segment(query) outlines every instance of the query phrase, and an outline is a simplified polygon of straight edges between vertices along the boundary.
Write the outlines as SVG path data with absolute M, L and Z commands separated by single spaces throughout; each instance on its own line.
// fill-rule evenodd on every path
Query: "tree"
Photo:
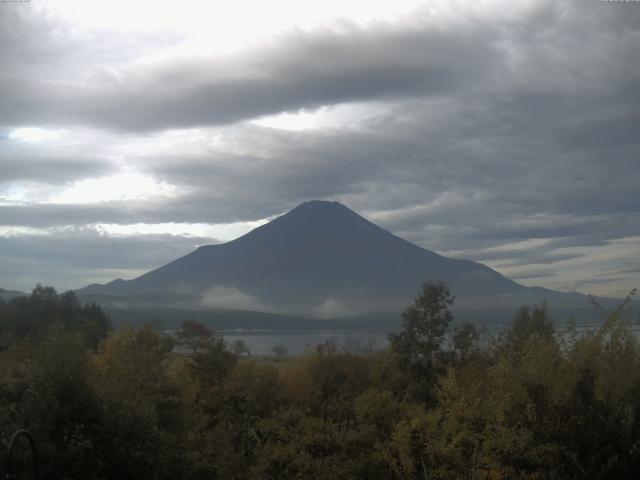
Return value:
M 455 298 L 451 296 L 449 289 L 443 282 L 434 282 L 430 281 L 424 283 L 420 292 L 413 305 L 406 308 L 402 315 L 403 321 L 403 330 L 399 333 L 389 335 L 392 348 L 398 353 L 407 356 L 410 364 L 431 364 L 435 352 L 439 350 L 453 317 L 449 307 L 454 303 Z
M 228 350 L 226 341 L 223 337 L 210 330 L 212 335 L 207 337 L 208 341 L 198 345 L 191 358 L 190 368 L 204 391 L 209 391 L 211 387 L 221 385 L 233 368 L 237 362 L 238 357 L 232 352 Z
M 61 328 L 68 332 L 80 333 L 91 347 L 95 348 L 101 339 L 105 339 L 110 329 L 110 321 L 108 317 L 98 305 L 94 304 L 81 305 L 74 292 L 68 291 L 59 295 L 53 287 L 46 287 L 38 284 L 29 296 L 14 298 L 0 309 L 0 336 L 7 340 L 17 340 L 25 338 L 35 343 L 43 342 L 51 328 Z
M 241 356 L 246 354 L 247 356 L 251 354 L 251 349 L 243 339 L 237 339 L 232 343 L 230 347 L 232 352 L 236 355 Z
M 18 429 L 27 428 L 33 435 L 38 449 L 38 461 L 41 478 L 96 478 L 100 455 L 97 439 L 102 425 L 99 397 L 94 392 L 89 380 L 89 366 L 90 356 L 83 336 L 76 332 L 67 332 L 60 327 L 50 329 L 48 336 L 36 346 L 24 341 L 13 345 L 11 349 L 3 353 L 0 368 L 0 438 L 4 441 Z M 22 475 L 10 478 L 28 478 Z
M 189 318 L 183 322 L 180 327 L 176 330 L 175 335 L 176 342 L 178 346 L 191 350 L 191 353 L 195 353 L 208 347 L 211 343 L 216 341 L 218 337 L 214 331 L 202 323 Z
M 402 315 L 403 321 L 403 329 L 397 334 L 388 334 L 392 350 L 396 354 L 400 369 L 408 371 L 410 377 L 408 387 L 416 397 L 425 401 L 433 400 L 433 388 L 437 381 L 438 368 L 434 368 L 434 362 L 441 351 L 441 347 L 446 333 L 453 318 L 450 308 L 456 298 L 451 296 L 449 289 L 443 282 L 428 281 L 423 284 L 422 288 L 413 304 L 406 308 Z
M 122 328 L 102 343 L 99 353 L 94 357 L 92 381 L 96 392 L 102 403 L 102 410 L 105 416 L 105 423 L 101 431 L 100 446 L 105 463 L 102 478 L 132 479 L 137 478 L 176 478 L 178 473 L 175 461 L 182 451 L 178 439 L 181 410 L 179 406 L 179 393 L 167 374 L 173 343 L 171 338 L 148 325 L 138 329 Z
M 282 345 L 274 345 L 271 350 L 276 356 L 276 361 L 279 361 L 280 359 L 288 354 L 288 349 L 286 346 Z
M 463 362 L 467 360 L 473 353 L 478 351 L 479 347 L 478 343 L 480 338 L 480 334 L 472 323 L 465 323 L 455 328 L 452 337 L 452 345 L 459 360 Z
M 534 305 L 532 310 L 529 306 L 520 307 L 507 333 L 508 340 L 515 346 L 522 345 L 533 335 L 537 335 L 544 340 L 550 340 L 554 334 L 553 324 L 548 315 L 546 301 L 539 306 Z

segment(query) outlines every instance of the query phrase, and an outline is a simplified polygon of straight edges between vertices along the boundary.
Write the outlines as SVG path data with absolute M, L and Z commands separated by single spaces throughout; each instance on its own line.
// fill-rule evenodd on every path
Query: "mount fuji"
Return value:
M 340 203 L 314 200 L 302 204 L 285 214 L 230 242 L 204 246 L 161 267 L 130 280 L 116 280 L 104 285 L 91 285 L 77 291 L 81 298 L 90 299 L 111 307 L 125 305 L 129 308 L 167 307 L 199 311 L 245 311 L 323 319 L 345 318 L 385 312 L 398 312 L 414 298 L 422 282 L 429 280 L 443 280 L 456 297 L 456 310 L 480 313 L 505 309 L 512 313 L 519 306 L 548 300 L 555 310 L 587 306 L 586 296 L 576 293 L 562 293 L 538 287 L 525 287 L 482 264 L 468 260 L 448 258 L 409 242 L 372 223 Z

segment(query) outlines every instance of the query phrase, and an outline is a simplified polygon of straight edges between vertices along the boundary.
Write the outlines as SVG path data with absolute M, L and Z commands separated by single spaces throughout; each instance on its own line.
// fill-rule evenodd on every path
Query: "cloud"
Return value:
M 202 293 L 202 297 L 201 305 L 206 308 L 222 310 L 234 310 L 255 311 L 275 313 L 280 313 L 278 310 L 271 306 L 263 304 L 258 298 L 244 293 L 237 289 L 232 287 L 216 286 Z
M 607 270 L 611 270 L 606 273 L 606 275 L 634 274 L 639 273 L 640 273 L 640 266 L 634 266 L 630 267 L 620 268 L 610 269 Z
M 70 26 L 43 16 L 16 16 L 4 25 L 6 41 L 12 53 L 7 56 L 14 66 L 4 75 L 0 75 L 0 86 L 10 100 L 3 105 L 0 117 L 5 125 L 88 125 L 117 130 L 152 130 L 228 124 L 269 114 L 364 100 L 401 98 L 444 94 L 471 82 L 470 76 L 491 75 L 496 51 L 489 37 L 493 31 L 467 28 L 454 35 L 419 24 L 409 25 L 380 24 L 374 29 L 345 24 L 338 28 L 310 32 L 294 31 L 264 46 L 226 58 L 167 59 L 148 66 L 108 56 L 106 51 L 92 51 L 99 56 L 90 63 L 116 61 L 116 66 L 106 69 L 82 67 L 79 61 L 89 53 L 77 54 L 73 48 L 87 43 L 87 38 L 75 37 Z M 78 67 L 78 74 L 49 78 L 45 75 L 52 70 L 58 75 L 70 67 Z M 33 33 L 40 31 L 53 42 L 45 46 L 32 40 Z M 24 59 L 32 68 L 19 67 Z M 88 43 L 95 47 L 99 37 Z M 71 53 L 71 63 L 64 58 Z
M 28 132 L 23 132 L 24 137 L 19 137 L 20 130 L 16 130 L 5 138 L 0 140 L 0 188 L 5 184 L 12 182 L 38 182 L 44 185 L 58 185 L 75 180 L 94 177 L 108 173 L 113 167 L 108 160 L 103 157 L 96 158 L 95 145 L 79 145 L 77 137 L 73 139 L 75 144 L 72 148 L 56 145 L 57 139 L 47 138 L 34 142 L 23 141 Z M 33 136 L 48 137 L 44 130 L 38 133 L 37 129 L 28 129 Z M 55 137 L 64 137 L 64 133 L 55 132 Z
M 107 236 L 92 228 L 68 228 L 55 231 L 34 232 L 25 235 L 7 236 L 0 236 L 0 262 L 2 269 L 0 280 L 3 285 L 11 285 L 26 292 L 39 283 L 51 285 L 61 290 L 80 288 L 94 282 L 105 283 L 117 278 L 132 278 L 168 262 L 179 256 L 189 253 L 202 244 L 216 243 L 215 239 L 170 235 Z
M 546 270 L 541 270 L 533 272 L 513 275 L 512 274 L 511 279 L 518 281 L 522 280 L 541 279 L 552 277 L 556 275 L 556 269 L 544 269 Z
M 74 31 L 64 21 L 47 15 L 5 16 L 0 21 L 3 102 L 0 107 L 0 226 L 52 228 L 51 238 L 67 238 L 55 229 L 63 225 L 158 223 L 172 222 L 216 224 L 267 219 L 311 198 L 336 199 L 404 238 L 448 255 L 477 259 L 523 280 L 538 278 L 554 288 L 573 289 L 581 277 L 613 266 L 624 270 L 632 248 L 619 240 L 640 237 L 637 161 L 640 145 L 637 136 L 640 70 L 637 30 L 640 8 L 608 2 L 539 1 L 479 20 L 475 8 L 455 12 L 447 23 L 418 12 L 414 18 L 289 31 L 256 47 L 227 56 L 179 58 L 162 52 L 178 39 L 139 33 L 116 41 L 108 31 Z M 129 168 L 172 188 L 172 195 L 88 204 L 62 205 L 40 200 L 80 180 L 114 175 Z M 339 104 L 343 108 L 375 102 L 376 110 L 366 117 L 300 131 L 285 131 L 257 125 L 249 120 L 285 111 L 313 115 L 314 109 Z M 64 133 L 38 143 L 24 142 L 10 135 L 24 125 Z M 624 271 L 616 285 L 600 283 L 606 291 L 640 279 L 635 271 Z M 76 277 L 92 275 L 88 265 L 77 265 Z M 113 249 L 88 235 L 87 245 Z M 157 266 L 168 258 L 163 252 L 147 263 Z M 26 241 L 21 258 L 39 243 Z M 128 269 L 124 257 L 112 263 L 119 269 Z M 97 46 L 106 39 L 117 43 L 108 49 Z M 22 202 L 6 201 L 22 193 Z M 46 260 L 42 270 L 54 270 Z
M 338 298 L 326 298 L 321 304 L 311 308 L 310 314 L 313 318 L 324 319 L 347 318 L 356 316 L 364 313 L 367 311 L 367 307 L 363 308 L 345 304 L 344 301 Z M 372 309 L 369 304 L 369 309 Z

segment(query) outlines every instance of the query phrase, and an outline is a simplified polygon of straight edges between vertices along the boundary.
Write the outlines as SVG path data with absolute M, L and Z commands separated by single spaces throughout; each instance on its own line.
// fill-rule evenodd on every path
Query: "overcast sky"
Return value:
M 214 2 L 118 0 L 31 1 L 27 3 L 0 2 L 0 288 L 29 290 L 38 282 L 65 289 L 137 275 L 187 253 L 199 245 L 230 240 L 309 199 L 335 199 L 396 234 L 443 255 L 480 261 L 523 284 L 620 297 L 640 282 L 640 2 L 577 1 L 309 1 L 289 0 Z

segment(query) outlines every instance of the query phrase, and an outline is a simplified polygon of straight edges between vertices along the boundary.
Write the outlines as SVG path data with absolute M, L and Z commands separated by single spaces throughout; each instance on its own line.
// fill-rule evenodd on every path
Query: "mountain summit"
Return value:
M 451 259 L 425 249 L 396 236 L 372 223 L 340 203 L 314 200 L 301 204 L 289 212 L 228 243 L 204 246 L 168 264 L 129 281 L 117 280 L 105 285 L 92 285 L 77 292 L 82 295 L 91 295 L 169 299 L 181 298 L 200 308 L 245 310 L 300 314 L 318 317 L 337 317 L 355 315 L 372 311 L 396 311 L 409 303 L 425 280 L 441 280 L 447 283 L 459 303 L 471 305 L 487 298 L 512 298 L 531 295 L 533 290 L 515 283 L 487 266 L 467 260 Z

